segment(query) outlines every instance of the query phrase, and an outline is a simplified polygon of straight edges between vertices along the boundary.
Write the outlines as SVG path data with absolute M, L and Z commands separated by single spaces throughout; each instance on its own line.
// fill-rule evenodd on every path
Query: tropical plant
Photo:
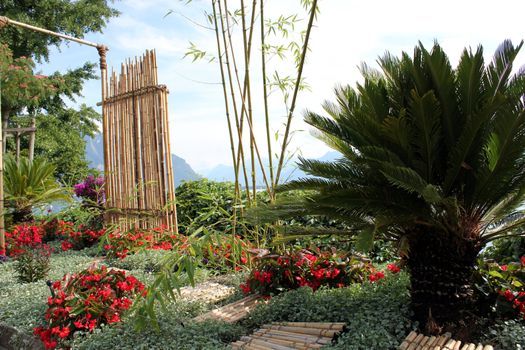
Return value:
M 429 52 L 421 43 L 415 49 L 412 57 L 406 53 L 397 58 L 388 53 L 378 60 L 381 70 L 374 70 L 363 64 L 361 70 L 365 81 L 353 87 L 336 87 L 337 103 L 326 102 L 323 106 L 329 117 L 307 112 L 305 120 L 319 131 L 320 139 L 341 153 L 341 158 L 332 162 L 300 159 L 300 169 L 313 176 L 282 185 L 281 190 L 309 189 L 316 192 L 298 203 L 283 203 L 273 214 L 305 214 L 324 215 L 346 221 L 360 248 L 370 247 L 375 238 L 386 238 L 397 241 L 405 254 L 411 278 L 411 302 L 415 317 L 422 324 L 441 324 L 465 315 L 461 312 L 470 308 L 473 293 L 471 278 L 478 253 L 489 241 L 518 234 L 512 230 L 524 221 L 522 216 L 515 220 L 501 220 L 515 211 L 525 196 L 525 111 L 524 107 L 525 77 L 522 71 L 512 75 L 513 62 L 523 44 L 516 46 L 505 40 L 497 50 L 491 63 L 485 66 L 482 47 L 464 50 L 456 68 L 452 68 L 448 58 L 437 42 Z
M 26 158 L 21 158 L 18 163 L 12 158 L 7 158 L 5 164 L 5 177 L 4 181 L 5 199 L 7 202 L 7 208 L 11 208 L 14 223 L 30 221 L 33 217 L 32 212 L 33 207 L 48 203 L 54 201 L 70 201 L 71 197 L 67 190 L 55 181 L 54 174 L 55 167 L 42 159 L 37 159 L 30 161 Z

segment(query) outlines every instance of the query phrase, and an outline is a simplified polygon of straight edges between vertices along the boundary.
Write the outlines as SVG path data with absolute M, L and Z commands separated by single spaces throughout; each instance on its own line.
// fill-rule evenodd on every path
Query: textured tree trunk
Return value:
M 33 218 L 32 208 L 30 207 L 28 208 L 16 209 L 13 213 L 13 222 L 17 224 L 22 223 L 33 221 L 34 217 Z
M 454 322 L 462 318 L 465 312 L 473 309 L 473 290 L 471 282 L 473 270 L 476 263 L 476 258 L 480 250 L 475 240 L 462 239 L 457 236 L 440 232 L 430 232 L 426 229 L 420 229 L 410 235 L 409 242 L 409 255 L 407 261 L 411 277 L 411 301 L 415 319 L 419 322 L 422 329 L 430 333 L 436 333 L 440 331 L 442 326 L 448 323 Z

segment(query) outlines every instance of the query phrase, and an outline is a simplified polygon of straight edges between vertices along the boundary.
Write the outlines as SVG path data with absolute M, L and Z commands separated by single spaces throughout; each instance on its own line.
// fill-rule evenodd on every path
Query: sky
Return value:
M 504 39 L 510 39 L 516 44 L 523 39 L 524 34 L 522 17 L 525 12 L 525 2 L 521 0 L 490 1 L 454 0 L 429 1 L 415 0 L 319 0 L 320 11 L 311 34 L 310 45 L 303 74 L 310 89 L 299 94 L 295 116 L 292 122 L 293 136 L 289 149 L 311 158 L 320 157 L 330 150 L 312 135 L 312 130 L 302 121 L 305 110 L 322 113 L 322 102 L 333 99 L 333 88 L 338 85 L 353 85 L 360 80 L 359 65 L 363 62 L 377 68 L 376 59 L 387 51 L 397 56 L 403 51 L 411 53 L 419 40 L 428 48 L 437 40 L 449 56 L 455 67 L 463 48 L 483 45 L 486 61 L 490 60 L 495 50 Z M 210 169 L 220 164 L 231 165 L 231 155 L 218 62 L 205 60 L 194 62 L 189 58 L 183 58 L 191 43 L 212 55 L 216 55 L 215 33 L 199 25 L 206 25 L 205 12 L 211 12 L 211 1 L 195 0 L 189 2 L 177 0 L 120 0 L 112 5 L 121 11 L 120 17 L 111 19 L 103 33 L 89 34 L 84 39 L 109 46 L 108 66 L 117 67 L 128 58 L 139 56 L 147 49 L 156 49 L 159 81 L 169 87 L 169 125 L 172 152 L 186 160 L 197 172 L 204 174 Z M 71 43 L 52 51 L 49 62 L 39 66 L 38 70 L 45 74 L 77 67 L 87 61 L 98 62 L 98 54 L 94 48 Z M 306 16 L 298 0 L 265 0 L 266 17 L 275 19 L 280 15 L 298 14 L 304 20 L 297 23 L 296 30 L 306 29 Z M 270 95 L 271 135 L 278 134 L 274 149 L 282 139 L 283 127 L 286 113 L 280 92 L 275 91 Z M 261 79 L 254 73 L 252 77 L 254 85 L 254 129 L 257 139 L 261 141 L 261 152 L 265 152 L 262 141 L 265 137 L 261 98 L 262 94 Z M 83 96 L 76 101 L 95 107 L 100 100 L 100 81 L 91 81 L 84 86 Z M 268 64 L 270 73 L 277 69 L 283 75 L 295 76 L 294 65 L 271 57 Z M 260 71 L 260 50 L 254 50 L 253 66 L 254 72 Z M 525 48 L 517 59 L 518 67 L 525 63 Z M 235 8 L 238 1 L 229 1 L 230 8 Z

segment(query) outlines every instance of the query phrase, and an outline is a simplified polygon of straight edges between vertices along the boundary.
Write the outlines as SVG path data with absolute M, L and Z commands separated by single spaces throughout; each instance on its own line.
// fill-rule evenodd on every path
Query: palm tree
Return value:
M 54 177 L 55 167 L 51 164 L 47 163 L 44 159 L 36 159 L 31 161 L 26 158 L 21 158 L 18 164 L 12 157 L 8 157 L 5 162 L 4 184 L 6 207 L 12 209 L 14 223 L 30 221 L 33 217 L 32 212 L 33 207 L 55 201 L 71 201 L 71 195 L 66 189 L 58 184 Z
M 362 65 L 363 82 L 355 87 L 336 87 L 337 103 L 326 102 L 323 106 L 329 117 L 307 112 L 305 120 L 319 131 L 319 137 L 343 156 L 335 162 L 328 162 L 300 159 L 300 169 L 315 177 L 301 179 L 285 184 L 280 190 L 314 190 L 313 194 L 299 203 L 281 206 L 281 212 L 321 215 L 343 220 L 350 226 L 360 247 L 369 246 L 377 236 L 394 240 L 407 251 L 407 264 L 411 277 L 411 300 L 416 319 L 424 326 L 429 319 L 440 324 L 453 320 L 460 310 L 467 310 L 472 301 L 473 291 L 470 280 L 478 253 L 489 241 L 512 235 L 512 228 L 524 221 L 499 221 L 503 217 L 514 212 L 525 197 L 525 112 L 524 107 L 525 77 L 523 73 L 511 74 L 513 62 L 524 42 L 515 47 L 510 41 L 505 41 L 498 48 L 491 63 L 485 66 L 482 46 L 475 51 L 464 49 L 457 68 L 453 69 L 446 55 L 437 42 L 429 52 L 420 44 L 415 48 L 413 57 L 404 52 L 399 59 L 388 53 L 378 60 L 381 71 Z

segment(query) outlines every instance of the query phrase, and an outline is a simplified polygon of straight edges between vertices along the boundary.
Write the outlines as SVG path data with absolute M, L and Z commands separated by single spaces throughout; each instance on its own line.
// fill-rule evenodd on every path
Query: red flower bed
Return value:
M 235 267 L 237 271 L 243 266 L 250 264 L 250 257 L 248 251 L 253 247 L 250 242 L 244 240 L 238 236 L 233 237 L 230 235 L 219 235 L 209 236 L 204 239 L 187 236 L 171 232 L 162 226 L 148 231 L 137 229 L 129 231 L 115 231 L 108 234 L 107 242 L 104 246 L 107 257 L 124 259 L 127 255 L 135 253 L 141 250 L 176 250 L 183 253 L 191 248 L 199 251 L 203 258 L 201 263 L 208 268 L 219 269 L 227 269 Z
M 270 295 L 277 294 L 283 291 L 298 288 L 302 286 L 308 286 L 315 291 L 321 286 L 336 288 L 345 287 L 352 283 L 362 283 L 368 274 L 369 280 L 373 282 L 384 277 L 384 272 L 377 272 L 370 262 L 357 257 L 347 257 L 341 253 L 300 250 L 282 255 L 267 255 L 257 259 L 255 267 L 245 282 L 239 286 L 246 293 L 256 292 L 262 295 Z
M 134 297 L 139 293 L 145 293 L 144 285 L 132 275 L 126 276 L 125 272 L 118 270 L 108 270 L 105 266 L 99 267 L 93 266 L 77 274 L 65 275 L 63 279 L 52 284 L 53 296 L 48 298 L 48 308 L 45 314 L 46 326 L 34 328 L 34 333 L 39 335 L 47 349 L 53 349 L 59 345 L 62 339 L 70 338 L 75 331 L 79 330 L 90 331 L 102 324 L 111 324 L 119 321 L 132 304 Z
M 145 231 L 138 229 L 127 231 L 121 231 L 117 230 L 108 234 L 108 241 L 104 248 L 108 257 L 116 257 L 122 259 L 128 255 L 136 252 L 140 250 L 170 250 L 175 248 L 184 249 L 187 247 L 187 236 L 179 235 L 169 232 L 165 227 L 160 227 L 149 231 Z
M 42 228 L 38 226 L 25 224 L 16 226 L 11 232 L 5 232 L 6 241 L 7 255 L 11 257 L 15 257 L 26 252 L 29 249 L 39 248 L 44 247 L 47 251 L 49 248 L 42 242 Z

